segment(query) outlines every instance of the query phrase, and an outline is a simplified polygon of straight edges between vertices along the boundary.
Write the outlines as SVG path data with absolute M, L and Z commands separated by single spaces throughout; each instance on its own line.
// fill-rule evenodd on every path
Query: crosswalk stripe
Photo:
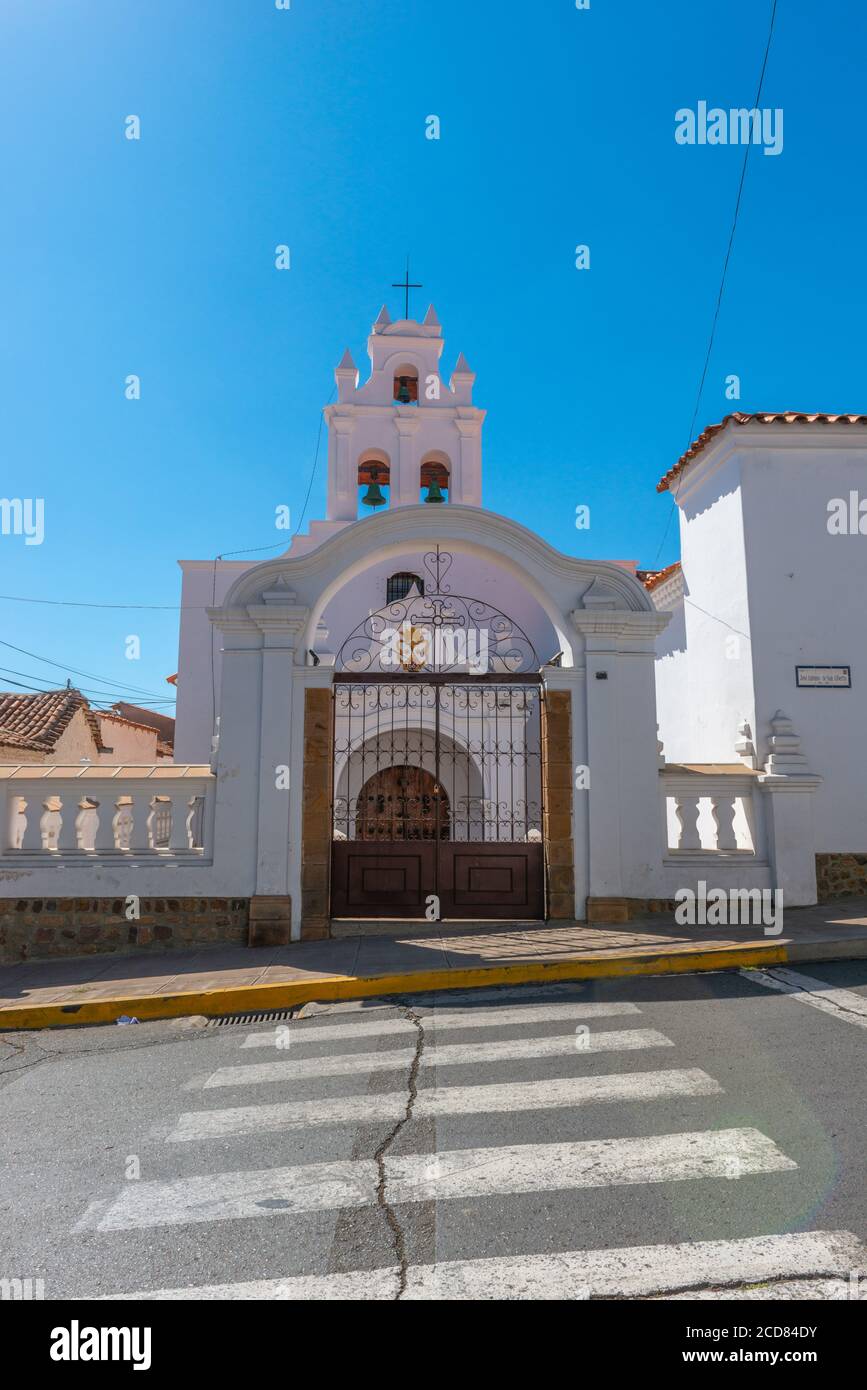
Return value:
M 641 1137 L 444 1151 L 437 1154 L 386 1155 L 384 1163 L 389 1204 L 492 1196 L 709 1178 L 730 1178 L 795 1169 L 798 1165 L 781 1152 L 769 1138 L 751 1127 Z M 114 1201 L 88 1211 L 75 1229 L 122 1230 L 371 1206 L 377 1202 L 378 1168 L 372 1159 L 194 1176 L 166 1182 L 150 1181 L 128 1184 Z
M 794 999 L 856 1026 L 867 1028 L 867 998 L 849 990 L 828 986 L 825 982 L 797 971 L 781 968 L 766 971 L 745 969 L 738 972 L 746 979 L 770 989 L 783 993 Z
M 109 1293 L 95 1301 L 99 1303 L 115 1303 L 132 1299 L 150 1302 L 169 1299 L 202 1302 L 214 1300 L 239 1302 L 246 1299 L 311 1303 L 336 1300 L 347 1301 L 395 1299 L 400 1285 L 400 1270 L 394 1265 L 381 1269 L 361 1269 L 348 1274 L 304 1274 L 288 1279 L 254 1279 L 242 1284 L 201 1284 L 194 1288 L 180 1289 L 151 1289 L 138 1293 Z
M 846 1272 L 864 1249 L 855 1236 L 847 1232 L 816 1233 L 573 1252 L 552 1255 L 457 1262 L 412 1268 L 405 1297 L 411 1300 L 480 1299 L 540 1299 L 588 1297 L 637 1297 L 709 1284 L 746 1284 L 821 1270 L 836 1273 Z
M 578 1037 L 574 1034 L 546 1038 L 503 1040 L 482 1043 L 441 1045 L 432 1039 L 420 1058 L 420 1067 L 478 1064 L 604 1052 L 632 1050 L 674 1045 L 669 1039 L 655 1030 L 632 1029 L 628 1030 L 594 1030 Z M 378 1052 L 283 1060 L 220 1068 L 204 1081 L 194 1079 L 186 1084 L 185 1089 L 195 1089 L 256 1084 L 401 1069 L 407 1067 L 416 1049 L 396 1048 Z
M 848 1288 L 848 1272 L 864 1264 L 865 1248 L 853 1233 L 821 1231 L 724 1240 L 457 1261 L 408 1268 L 405 1298 L 412 1300 L 482 1299 L 525 1300 L 667 1296 L 686 1299 L 714 1298 L 717 1288 L 721 1298 L 758 1298 L 797 1297 L 796 1289 L 821 1283 L 826 1298 Z M 395 1298 L 400 1283 L 397 1266 L 347 1273 L 279 1278 L 109 1295 L 102 1301 L 137 1300 L 375 1300 Z M 780 1284 L 767 1281 L 796 1280 L 802 1275 L 801 1284 Z M 744 1287 L 764 1283 L 764 1289 Z M 807 1283 L 802 1276 L 818 1276 Z
M 425 1014 L 421 1020 L 425 1032 L 429 1030 L 509 1026 L 639 1014 L 640 1010 L 635 1004 L 624 1002 L 576 1002 L 565 1004 L 500 1008 L 472 1009 Z M 312 1026 L 284 1025 L 280 1035 L 274 1030 L 249 1034 L 242 1042 L 243 1048 L 274 1047 L 278 1037 L 283 1045 L 287 1035 L 291 1048 L 297 1044 L 345 1039 L 349 1042 L 356 1037 L 399 1035 L 410 1036 L 416 1033 L 415 1025 L 408 1019 L 402 1018 L 349 1020 L 344 1023 Z
M 722 1093 L 722 1086 L 700 1068 L 575 1077 L 528 1082 L 419 1090 L 413 1106 L 413 1117 L 421 1119 L 461 1114 L 504 1113 L 622 1101 L 646 1101 L 673 1096 L 704 1096 Z M 398 1120 L 407 1110 L 406 1092 L 396 1092 L 182 1113 L 167 1142 L 183 1142 L 329 1124 L 360 1124 Z

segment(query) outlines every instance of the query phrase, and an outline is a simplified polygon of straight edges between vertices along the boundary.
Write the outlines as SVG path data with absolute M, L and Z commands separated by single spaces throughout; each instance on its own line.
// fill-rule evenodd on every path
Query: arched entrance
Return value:
M 360 792 L 354 810 L 356 840 L 377 842 L 449 839 L 450 825 L 450 808 L 446 792 L 431 773 L 420 767 L 405 764 L 391 766 L 375 773 L 366 781 Z
M 526 634 L 491 604 L 445 591 L 441 582 L 450 558 L 437 551 L 425 558 L 431 582 L 365 619 L 343 642 L 334 679 L 334 739 L 331 906 L 332 917 L 535 920 L 544 917 L 544 871 L 541 724 L 542 683 L 535 651 Z

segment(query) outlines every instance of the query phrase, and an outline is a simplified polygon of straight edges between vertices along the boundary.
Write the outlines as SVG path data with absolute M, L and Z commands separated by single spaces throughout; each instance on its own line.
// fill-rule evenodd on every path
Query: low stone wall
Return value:
M 823 902 L 846 897 L 867 895 L 867 853 L 829 853 L 816 855 L 817 892 L 819 902 Z
M 245 945 L 249 937 L 249 899 L 141 897 L 138 901 L 138 917 L 127 918 L 128 907 L 124 898 L 29 898 L 0 900 L 0 963 L 122 952 L 143 953 L 221 945 Z

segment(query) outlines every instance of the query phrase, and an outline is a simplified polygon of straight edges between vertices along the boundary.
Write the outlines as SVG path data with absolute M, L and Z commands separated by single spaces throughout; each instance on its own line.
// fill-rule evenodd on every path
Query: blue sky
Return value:
M 654 484 L 686 446 L 740 174 L 743 148 L 676 145 L 674 112 L 680 107 L 752 105 L 771 12 L 766 0 L 592 0 L 589 12 L 566 0 L 534 2 L 293 0 L 288 12 L 265 0 L 4 0 L 0 27 L 3 321 L 0 343 L 0 496 L 45 498 L 44 544 L 0 535 L 0 593 L 52 601 L 38 604 L 0 599 L 0 639 L 60 664 L 55 667 L 0 646 L 0 683 L 63 684 L 74 666 L 101 704 L 127 686 L 165 698 L 176 663 L 180 573 L 174 561 L 278 543 L 273 509 L 285 502 L 297 520 L 307 490 L 319 418 L 344 347 L 364 366 L 366 333 L 384 299 L 397 317 L 403 296 L 390 288 L 411 252 L 418 315 L 432 299 L 445 329 L 448 372 L 462 348 L 477 374 L 476 401 L 489 411 L 484 434 L 485 504 L 530 526 L 567 553 L 663 564 L 676 557 L 676 529 Z M 867 17 L 859 0 L 780 0 L 762 105 L 784 108 L 784 150 L 777 158 L 752 150 L 729 277 L 696 429 L 734 408 L 723 396 L 726 375 L 741 377 L 740 409 L 864 410 L 865 223 L 863 70 Z M 324 513 L 324 450 L 307 516 Z M 292 270 L 274 270 L 276 244 L 291 246 Z M 591 530 L 574 529 L 575 505 L 591 506 Z M 127 374 L 141 376 L 142 400 L 124 399 Z M 590 244 L 591 270 L 575 270 L 576 244 Z M 424 139 L 427 115 L 440 116 L 441 140 Z M 124 138 L 127 115 L 141 117 L 141 140 Z M 127 635 L 141 637 L 141 660 L 125 659 Z M 60 605 L 164 605 L 147 610 Z

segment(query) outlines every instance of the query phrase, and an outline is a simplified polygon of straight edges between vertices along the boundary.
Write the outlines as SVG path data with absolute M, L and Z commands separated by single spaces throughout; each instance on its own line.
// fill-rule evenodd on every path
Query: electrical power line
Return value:
M 739 215 L 751 145 L 748 140 L 745 148 L 730 234 L 727 247 L 704 361 L 684 452 L 688 451 L 694 437 L 694 431 L 713 347 L 721 306 Z M 770 23 L 753 109 L 758 111 L 767 67 L 774 29 L 778 0 L 772 0 Z M 678 490 L 683 476 L 682 471 L 676 482 L 671 507 L 654 564 L 658 564 L 676 508 Z
M 117 687 L 120 692 L 129 692 L 159 700 L 161 696 L 144 688 L 125 683 L 121 683 L 109 678 L 79 669 L 32 652 L 0 639 L 0 645 L 44 663 L 53 666 L 66 672 L 68 676 L 74 674 L 100 682 L 104 685 Z

